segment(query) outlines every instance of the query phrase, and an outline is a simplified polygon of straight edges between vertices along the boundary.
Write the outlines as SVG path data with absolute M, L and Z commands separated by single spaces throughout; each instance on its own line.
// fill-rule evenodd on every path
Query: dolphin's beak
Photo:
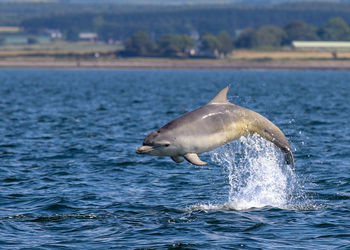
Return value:
M 141 146 L 137 148 L 136 153 L 139 154 L 147 154 L 153 150 L 154 150 L 154 147 L 150 146 Z

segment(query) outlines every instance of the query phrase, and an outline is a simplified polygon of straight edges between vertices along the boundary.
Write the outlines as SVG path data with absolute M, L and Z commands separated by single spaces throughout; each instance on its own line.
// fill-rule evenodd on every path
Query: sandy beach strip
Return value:
M 16 57 L 14 58 L 0 58 L 0 68 L 84 68 L 88 68 L 125 69 L 203 69 L 207 70 L 212 69 L 230 69 L 234 70 L 245 69 L 266 69 L 295 70 L 301 70 L 308 69 L 321 70 L 325 69 L 334 70 L 350 70 L 350 60 L 260 60 L 247 60 L 203 59 L 175 59 L 153 58 L 114 59 L 110 59 L 106 60 L 102 59 L 83 59 L 79 60 L 71 59 L 62 59 L 46 58 Z

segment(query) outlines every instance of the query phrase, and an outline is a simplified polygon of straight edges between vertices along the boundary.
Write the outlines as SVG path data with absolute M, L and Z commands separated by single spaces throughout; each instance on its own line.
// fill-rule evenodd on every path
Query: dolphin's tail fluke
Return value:
M 275 130 L 274 133 L 266 133 L 266 129 L 262 134 L 259 133 L 261 136 L 270 141 L 274 144 L 281 150 L 284 155 L 285 160 L 287 164 L 292 166 L 293 169 L 295 169 L 294 159 L 292 151 L 290 144 L 288 140 L 282 132 L 275 126 L 278 130 L 279 131 Z
M 292 149 L 288 140 L 281 130 L 274 124 L 266 118 L 254 112 L 256 114 L 254 119 L 250 123 L 248 127 L 250 134 L 254 133 L 258 133 L 260 135 L 264 138 L 276 145 L 283 153 L 287 164 L 292 166 L 293 169 L 295 169 L 294 159 L 292 151 Z
M 295 168 L 294 158 L 291 150 L 289 146 L 288 148 L 280 148 L 284 155 L 286 163 L 289 165 L 291 165 L 294 170 Z
M 266 130 L 266 127 L 263 131 L 263 133 L 258 133 L 266 139 L 270 141 L 274 144 L 283 152 L 285 160 L 287 164 L 292 166 L 293 169 L 295 169 L 294 159 L 292 151 L 292 149 L 288 140 L 280 129 L 272 123 L 270 123 L 274 125 L 272 126 L 270 125 Z

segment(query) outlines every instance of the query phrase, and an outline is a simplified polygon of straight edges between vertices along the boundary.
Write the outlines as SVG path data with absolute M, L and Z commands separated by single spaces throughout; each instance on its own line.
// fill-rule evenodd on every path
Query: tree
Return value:
M 296 40 L 301 41 L 315 41 L 320 39 L 316 32 L 317 30 L 316 28 L 303 22 L 298 20 L 294 20 L 286 25 L 283 30 L 286 32 L 286 38 L 284 42 L 284 43 L 289 44 L 291 44 L 291 42 Z
M 182 47 L 183 50 L 190 49 L 194 46 L 195 42 L 194 39 L 187 35 L 182 35 L 181 39 Z
M 120 38 L 120 26 L 119 24 L 111 23 L 104 23 L 98 30 L 98 36 L 103 40 L 107 42 L 110 39 L 116 39 Z
M 220 43 L 219 52 L 224 54 L 225 56 L 231 52 L 233 52 L 232 51 L 234 47 L 233 43 L 233 39 L 231 37 L 228 32 L 224 31 L 222 31 L 218 34 L 217 39 L 218 39 Z
M 322 40 L 335 41 L 346 41 L 350 40 L 350 29 L 346 22 L 341 18 L 339 17 L 335 17 L 337 18 L 332 18 L 328 20 L 327 24 L 319 29 L 318 33 Z
M 69 28 L 66 33 L 65 38 L 66 36 L 66 40 L 74 42 L 74 41 L 78 41 L 79 39 L 79 31 L 75 28 Z
M 221 44 L 219 40 L 213 35 L 208 33 L 208 34 L 203 35 L 203 36 L 201 40 L 201 50 L 206 51 L 214 55 L 218 52 L 221 46 Z
M 143 31 L 139 31 L 135 33 L 134 33 L 131 38 L 127 39 L 125 43 L 125 51 L 126 55 L 133 56 L 149 56 L 153 54 L 154 54 L 155 49 L 155 45 L 150 39 L 147 33 Z
M 256 29 L 252 28 L 247 28 L 241 32 L 238 37 L 235 44 L 237 48 L 253 48 L 258 46 L 258 37 Z
M 39 43 L 38 39 L 37 38 L 33 36 L 29 36 L 27 39 L 27 44 L 31 45 L 29 44 L 35 44 Z
M 281 46 L 282 42 L 286 39 L 286 33 L 281 29 L 275 26 L 268 25 L 270 26 L 264 26 L 257 30 L 252 28 L 248 28 L 243 31 L 242 32 L 239 36 L 236 42 L 236 46 L 242 48 L 247 48 L 268 47 L 272 47 Z
M 98 16 L 94 16 L 92 20 L 93 28 L 94 31 L 97 32 L 98 32 L 101 27 L 103 26 L 105 21 L 104 22 L 104 18 L 103 15 L 96 15 Z
M 275 26 L 269 25 L 268 26 L 264 26 L 259 29 L 257 33 L 257 46 L 260 47 L 276 47 L 281 46 L 282 42 L 286 39 L 286 33 L 281 29 Z
M 192 48 L 194 44 L 194 40 L 190 37 L 187 35 L 167 34 L 169 35 L 164 35 L 160 37 L 157 41 L 158 48 L 160 53 L 165 56 L 176 57 L 181 57 L 186 55 L 184 53 L 186 49 L 188 49 Z

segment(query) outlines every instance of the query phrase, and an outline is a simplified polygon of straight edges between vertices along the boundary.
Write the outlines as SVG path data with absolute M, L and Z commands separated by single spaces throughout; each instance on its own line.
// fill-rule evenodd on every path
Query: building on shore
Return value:
M 350 42 L 344 41 L 293 41 L 292 44 L 292 48 L 296 49 L 297 50 L 312 50 L 337 51 L 350 51 Z
M 95 42 L 97 40 L 98 36 L 98 34 L 96 33 L 79 33 L 79 39 L 81 40 Z

